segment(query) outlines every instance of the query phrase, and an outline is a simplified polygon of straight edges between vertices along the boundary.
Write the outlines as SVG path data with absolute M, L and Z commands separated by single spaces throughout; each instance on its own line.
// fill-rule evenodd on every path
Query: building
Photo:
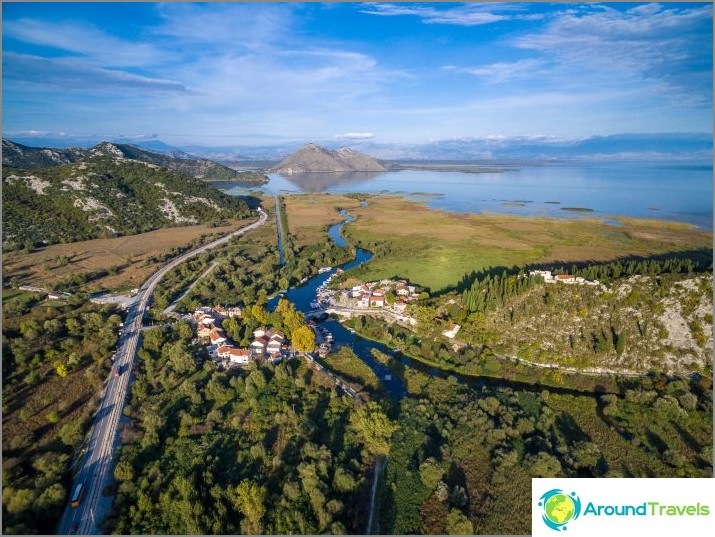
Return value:
M 213 324 L 209 325 L 203 324 L 204 323 L 200 324 L 199 325 L 197 331 L 197 336 L 200 338 L 206 338 L 210 337 L 211 332 L 216 329 L 214 325 Z
M 574 276 L 565 274 L 561 274 L 556 276 L 556 280 L 559 282 L 564 283 L 577 283 L 577 278 Z
M 241 317 L 242 311 L 240 307 L 234 306 L 226 308 L 219 305 L 214 307 L 213 310 L 220 318 L 224 319 L 226 318 Z
M 250 350 L 246 349 L 234 348 L 229 351 L 229 362 L 236 364 L 245 364 L 249 362 L 252 358 L 252 354 Z
M 407 305 L 404 301 L 398 301 L 393 304 L 393 309 L 398 312 L 400 313 L 404 313 L 406 311 Z
M 370 306 L 375 307 L 384 307 L 385 305 L 385 297 L 380 295 L 373 294 L 370 298 L 369 300 L 370 302 Z
M 250 347 L 254 354 L 258 355 L 262 355 L 266 352 L 266 348 L 268 344 L 268 337 L 262 336 L 257 338 L 251 343 Z
M 217 317 L 215 314 L 211 314 L 203 312 L 195 312 L 193 317 L 196 322 L 200 324 L 211 324 L 217 322 Z
M 52 291 L 51 291 L 47 294 L 47 298 L 51 300 L 56 300 L 61 298 L 62 296 L 60 293 Z
M 449 329 L 443 330 L 442 333 L 444 336 L 451 339 L 455 337 L 459 330 L 460 330 L 461 326 L 455 323 L 451 323 Z
M 210 331 L 209 336 L 212 345 L 219 345 L 225 343 L 227 339 L 222 331 L 215 328 Z
M 266 335 L 267 331 L 266 327 L 262 326 L 254 330 L 253 333 L 254 338 L 260 338 Z

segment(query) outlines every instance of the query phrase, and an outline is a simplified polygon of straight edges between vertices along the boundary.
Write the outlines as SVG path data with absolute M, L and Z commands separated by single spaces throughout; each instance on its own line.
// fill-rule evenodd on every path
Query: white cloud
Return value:
M 12 53 L 4 53 L 3 58 L 3 78 L 15 80 L 25 84 L 32 84 L 66 89 L 88 93 L 103 92 L 119 93 L 128 91 L 144 94 L 148 92 L 152 94 L 191 93 L 184 85 L 176 81 L 142 76 L 118 70 L 100 68 L 76 58 L 47 58 L 31 55 Z
M 453 66 L 446 66 L 441 69 L 461 73 L 467 73 L 485 79 L 486 82 L 495 83 L 506 82 L 519 79 L 534 78 L 542 73 L 542 70 L 548 65 L 546 61 L 538 59 L 527 59 L 511 62 L 499 62 L 481 66 L 460 68 Z
M 86 59 L 108 67 L 145 66 L 168 60 L 166 51 L 160 51 L 156 46 L 146 43 L 128 41 L 113 36 L 90 24 L 67 21 L 57 22 L 49 22 L 35 19 L 21 18 L 23 19 L 3 21 L 3 36 L 13 38 L 28 43 L 45 46 L 80 55 Z
M 372 139 L 376 136 L 372 133 L 368 132 L 349 132 L 351 133 L 337 134 L 333 136 L 338 139 L 357 140 L 365 140 Z
M 577 12 L 570 10 L 557 17 L 540 32 L 514 39 L 513 44 L 520 48 L 539 52 L 563 65 L 591 72 L 610 73 L 614 78 L 639 76 L 642 80 L 659 81 L 663 87 L 658 92 L 665 93 L 666 86 L 675 98 L 686 95 L 690 102 L 699 101 L 701 105 L 712 103 L 712 7 L 708 5 L 686 8 L 665 9 L 659 5 L 647 4 L 623 11 L 600 5 Z
M 382 16 L 418 16 L 424 24 L 441 24 L 465 26 L 478 26 L 511 19 L 528 20 L 537 20 L 542 18 L 542 14 L 524 14 L 518 13 L 526 8 L 522 4 L 490 2 L 488 3 L 475 3 L 446 8 L 426 7 L 422 5 L 404 4 L 366 4 L 362 12 L 368 14 Z

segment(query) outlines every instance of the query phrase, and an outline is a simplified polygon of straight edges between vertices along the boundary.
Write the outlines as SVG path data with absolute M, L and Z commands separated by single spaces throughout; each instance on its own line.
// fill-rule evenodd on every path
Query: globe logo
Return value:
M 547 526 L 556 531 L 565 531 L 569 522 L 578 518 L 581 510 L 581 503 L 579 498 L 574 491 L 569 495 L 565 493 L 560 489 L 552 489 L 542 495 L 538 504 L 543 510 L 542 519 Z

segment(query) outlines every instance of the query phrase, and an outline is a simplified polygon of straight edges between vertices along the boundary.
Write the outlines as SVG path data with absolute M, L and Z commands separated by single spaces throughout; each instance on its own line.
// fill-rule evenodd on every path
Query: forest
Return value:
M 301 359 L 273 365 L 252 364 L 247 370 L 216 371 L 213 362 L 201 359 L 201 351 L 191 346 L 191 329 L 185 324 L 174 324 L 171 328 L 148 331 L 139 355 L 139 368 L 126 413 L 133 422 L 122 431 L 123 446 L 115 474 L 118 484 L 115 508 L 106 528 L 113 533 L 158 533 L 193 534 L 270 533 L 274 534 L 359 533 L 363 532 L 373 464 L 377 456 L 386 454 L 395 425 L 375 402 L 355 406 L 352 400 L 339 394 L 334 385 Z
M 561 390 L 527 390 L 504 386 L 469 387 L 453 377 L 443 380 L 409 370 L 411 395 L 401 402 L 395 421 L 399 427 L 393 435 L 380 500 L 380 534 L 428 533 L 433 534 L 528 534 L 531 529 L 531 477 L 712 477 L 712 384 L 710 379 L 702 378 L 692 381 L 647 381 L 621 395 L 584 395 Z
M 71 479 L 70 467 L 78 453 L 98 402 L 99 393 L 111 366 L 109 358 L 116 348 L 121 317 L 109 307 L 101 307 L 76 299 L 49 302 L 34 294 L 20 294 L 3 302 L 2 350 L 3 388 L 3 534 L 51 534 L 66 503 Z

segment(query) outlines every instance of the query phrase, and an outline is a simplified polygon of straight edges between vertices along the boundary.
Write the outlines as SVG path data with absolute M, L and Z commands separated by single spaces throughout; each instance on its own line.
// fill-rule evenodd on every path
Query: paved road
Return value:
M 101 534 L 98 524 L 102 521 L 111 502 L 102 496 L 102 489 L 112 483 L 113 457 L 117 436 L 117 428 L 126 397 L 131 375 L 131 368 L 138 346 L 143 317 L 155 288 L 167 272 L 186 260 L 227 242 L 234 236 L 239 236 L 264 224 L 267 219 L 267 214 L 259 210 L 259 220 L 222 238 L 183 254 L 163 267 L 149 278 L 140 289 L 133 304 L 129 307 L 112 372 L 106 384 L 99 407 L 94 419 L 89 441 L 84 451 L 80 467 L 70 490 L 70 496 L 79 482 L 83 484 L 84 492 L 80 505 L 76 508 L 67 505 L 58 528 L 58 534 L 70 534 L 72 528 L 76 523 L 77 528 L 75 532 L 81 534 Z M 118 378 L 113 374 L 117 367 L 120 372 Z
M 206 270 L 193 281 L 185 291 L 162 312 L 165 315 L 169 315 L 173 313 L 175 308 L 182 299 L 187 296 L 200 280 L 207 276 L 218 264 L 215 260 Z

